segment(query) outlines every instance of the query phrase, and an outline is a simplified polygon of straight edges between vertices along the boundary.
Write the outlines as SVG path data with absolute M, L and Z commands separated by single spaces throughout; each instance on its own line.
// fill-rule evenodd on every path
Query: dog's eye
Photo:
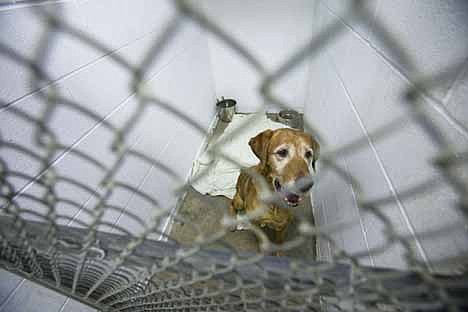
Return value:
M 305 157 L 309 159 L 310 158 L 312 157 L 312 152 L 311 151 L 307 151 L 305 154 Z
M 288 154 L 288 150 L 286 149 L 281 149 L 277 151 L 276 154 L 281 157 L 283 158 L 287 156 Z

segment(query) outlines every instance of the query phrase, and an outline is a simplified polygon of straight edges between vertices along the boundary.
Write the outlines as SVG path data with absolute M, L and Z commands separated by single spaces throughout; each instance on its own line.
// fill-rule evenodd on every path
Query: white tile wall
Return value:
M 80 31 L 86 32 L 112 50 L 110 54 L 94 49 L 65 33 L 58 33 L 45 68 L 54 82 L 44 88 L 57 88 L 62 96 L 78 103 L 100 117 L 97 119 L 77 113 L 76 109 L 61 105 L 48 124 L 61 143 L 73 149 L 65 153 L 59 153 L 53 167 L 59 175 L 70 177 L 86 185 L 90 189 L 83 189 L 65 182 L 59 182 L 56 187 L 57 194 L 91 210 L 97 202 L 91 191 L 103 192 L 99 185 L 104 173 L 101 169 L 77 156 L 73 151 L 79 151 L 98 159 L 106 168 L 113 164 L 115 157 L 110 148 L 114 136 L 104 122 L 120 127 L 134 111 L 138 103 L 130 88 L 131 74 L 113 59 L 114 54 L 123 57 L 133 65 L 139 65 L 174 13 L 169 1 L 113 1 L 75 1 L 44 4 L 40 8 L 64 10 L 62 15 L 67 22 Z M 108 205 L 118 205 L 149 223 L 157 208 L 169 210 L 175 205 L 176 197 L 172 192 L 179 183 L 185 181 L 192 162 L 205 136 L 196 132 L 177 116 L 153 104 L 146 112 L 140 122 L 128 135 L 126 142 L 136 150 L 156 159 L 177 173 L 177 179 L 160 169 L 132 157 L 126 158 L 116 178 L 144 193 L 157 197 L 160 207 L 155 207 L 141 197 L 124 188 L 116 188 L 109 201 Z M 160 99 L 195 119 L 201 128 L 207 129 L 214 116 L 215 93 L 209 55 L 207 37 L 200 28 L 186 21 L 146 71 L 147 89 Z M 36 311 L 46 306 L 49 311 L 81 311 L 88 309 L 76 302 L 32 284 L 2 270 L 0 274 L 0 311 Z M 33 58 L 43 24 L 34 16 L 34 7 L 25 6 L 0 6 L 0 42 L 28 58 Z M 43 106 L 37 92 L 28 85 L 29 69 L 2 56 L 0 62 L 0 74 L 0 101 L 37 118 Z M 0 111 L 0 119 L 3 139 L 34 149 L 37 143 L 32 139 L 36 129 L 17 117 L 8 108 Z M 40 164 L 33 159 L 8 150 L 2 150 L 2 158 L 6 159 L 10 168 L 34 177 L 39 174 Z M 80 222 L 89 223 L 91 219 L 88 213 L 76 206 L 62 203 L 57 206 L 57 213 L 68 217 L 58 222 L 80 227 Z M 142 230 L 141 225 L 115 210 L 107 209 L 102 220 L 136 234 Z M 16 178 L 11 181 L 17 189 L 24 187 L 26 193 L 39 195 L 44 191 L 42 187 L 25 179 Z M 22 204 L 43 214 L 47 208 L 29 199 L 20 199 Z M 102 230 L 111 230 L 103 225 Z
M 255 1 L 241 2 L 225 0 L 219 1 L 208 0 L 201 2 L 205 13 L 250 51 L 262 64 L 269 72 L 274 71 L 295 51 L 306 43 L 312 34 L 312 22 L 313 2 L 300 0 L 288 1 Z M 229 47 L 210 36 L 210 50 L 216 87 L 216 93 L 218 97 L 223 96 L 235 98 L 238 102 L 239 111 L 248 112 L 260 109 L 262 104 L 266 104 L 268 110 L 277 111 L 277 108 L 272 107 L 268 103 L 264 103 L 258 92 L 260 85 L 261 77 L 251 66 Z M 305 99 L 307 64 L 303 63 L 292 73 L 278 82 L 274 89 L 275 93 L 280 97 L 292 100 L 293 107 L 302 111 Z
M 416 79 L 415 73 L 426 75 L 434 74 L 453 64 L 462 63 L 468 56 L 466 41 L 468 22 L 468 8 L 463 1 L 438 2 L 434 1 L 370 1 L 365 4 L 371 19 L 360 21 L 358 16 L 346 16 L 346 3 L 341 1 L 317 1 L 314 29 L 317 33 L 333 23 L 341 23 L 344 31 L 318 54 L 311 57 L 310 70 L 309 102 L 304 109 L 306 118 L 323 136 L 328 149 L 333 149 L 360 136 L 368 140 L 361 149 L 343 155 L 339 163 L 346 164 L 346 171 L 358 180 L 367 199 L 389 196 L 393 200 L 379 208 L 385 215 L 398 233 L 412 239 L 411 247 L 418 259 L 439 268 L 437 261 L 444 257 L 456 256 L 468 250 L 468 236 L 466 230 L 457 222 L 461 219 L 458 212 L 454 207 L 456 197 L 431 164 L 438 151 L 437 147 L 419 126 L 409 119 L 401 93 Z M 363 211 L 356 213 L 356 205 L 349 203 L 349 191 L 338 180 L 325 177 L 318 183 L 314 198 L 319 222 L 326 226 L 347 219 L 352 220 L 355 215 L 361 215 L 360 230 L 346 229 L 346 235 L 336 237 L 337 246 L 351 253 L 361 250 L 364 242 L 365 248 L 372 248 L 384 243 L 384 224 L 376 217 Z M 466 105 L 462 104 L 466 99 L 466 64 L 446 80 L 429 91 L 442 101 L 459 122 L 466 124 Z M 382 253 L 373 255 L 369 261 L 373 266 L 406 267 L 404 250 L 399 244 L 392 244 Z M 467 134 L 457 128 L 439 113 L 435 112 L 431 118 L 440 127 L 460 152 L 468 142 Z M 429 180 L 439 181 L 439 188 L 416 198 L 400 198 L 406 190 Z M 401 60 L 399 50 L 382 42 L 382 28 L 405 49 L 406 53 L 418 70 L 414 70 Z M 371 135 L 381 127 L 406 116 L 408 120 L 386 137 L 375 139 Z M 417 234 L 444 227 L 453 228 L 444 237 L 429 239 Z M 328 244 L 324 241 L 320 246 L 324 259 L 329 257 Z M 335 193 L 336 189 L 341 190 L 342 196 Z
M 380 0 L 374 0 L 362 1 L 358 7 L 354 10 L 350 10 L 353 8 L 353 1 L 328 0 L 324 1 L 323 0 L 319 0 L 320 5 L 326 6 L 330 10 L 345 23 L 351 27 L 355 31 L 365 38 L 368 38 L 370 30 L 373 24 L 373 17 L 378 7 Z M 362 12 L 366 12 L 371 18 L 363 18 Z
M 20 277 L 2 269 L 0 269 L 0 274 L 2 282 L 0 284 L 0 299 L 2 303 L 0 307 L 4 308 L 3 307 L 7 302 L 10 299 L 9 296 L 15 288 L 19 286 L 22 280 Z
M 406 53 L 415 67 L 416 71 L 426 75 L 436 73 L 453 63 L 462 61 L 468 54 L 468 47 L 465 39 L 468 35 L 468 25 L 466 21 L 468 14 L 468 2 L 461 0 L 439 1 L 435 0 L 423 1 L 414 1 L 399 0 L 395 1 L 379 1 L 378 8 L 375 15 L 375 22 L 388 29 L 390 33 L 405 49 Z M 410 67 L 402 63 L 395 54 L 390 51 L 391 47 L 385 46 L 381 40 L 376 27 L 373 27 L 371 37 L 371 43 L 399 66 L 404 73 L 409 74 L 413 71 Z M 432 92 L 442 98 L 455 79 L 455 75 Z
M 66 297 L 44 287 L 41 287 L 29 281 L 25 281 L 5 305 L 2 307 L 4 311 L 20 312 L 25 311 L 38 311 L 47 307 L 48 310 L 53 311 L 59 311 L 66 298 Z

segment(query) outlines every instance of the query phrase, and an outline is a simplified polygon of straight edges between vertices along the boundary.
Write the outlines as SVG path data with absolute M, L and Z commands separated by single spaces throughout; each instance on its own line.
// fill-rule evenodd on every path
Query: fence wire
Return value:
M 312 261 L 266 256 L 279 248 L 286 250 L 308 239 L 324 239 L 333 244 L 331 233 L 346 228 L 346 223 L 332 228 L 313 224 L 312 220 L 302 220 L 299 227 L 301 235 L 281 246 L 271 244 L 260 229 L 251 226 L 260 241 L 261 253 L 244 253 L 208 248 L 214 242 L 220 242 L 236 221 L 226 217 L 222 231 L 206 236 L 194 225 L 198 235 L 193 246 L 182 246 L 161 230 L 161 221 L 169 217 L 185 222 L 182 216 L 171 216 L 174 207 L 160 207 L 157 198 L 119 179 L 118 174 L 127 158 L 132 157 L 159 169 L 180 182 L 175 194 L 182 195 L 189 185 L 165 164 L 135 149 L 128 139 L 128 135 L 149 109 L 157 107 L 175 116 L 201 134 L 209 135 L 208 131 L 191 116 L 154 95 L 145 86 L 147 71 L 178 31 L 184 18 L 194 22 L 234 51 L 263 78 L 259 92 L 267 102 L 279 109 L 291 107 L 273 93 L 274 85 L 303 62 L 312 58 L 343 32 L 345 27 L 341 21 L 333 22 L 273 71 L 268 71 L 250 51 L 191 3 L 181 0 L 173 2 L 179 14 L 169 22 L 137 66 L 85 32 L 70 25 L 58 11 L 53 12 L 38 6 L 36 12 L 47 26 L 39 38 L 40 44 L 31 59 L 15 52 L 14 48 L 0 42 L 0 55 L 29 70 L 31 90 L 36 90 L 45 106 L 37 117 L 0 99 L 1 109 L 34 126 L 34 140 L 39 149 L 7 141 L 0 133 L 0 149 L 15 151 L 40 163 L 40 175 L 34 176 L 13 169 L 4 158 L 0 158 L 1 207 L 0 224 L 0 263 L 4 268 L 103 311 L 258 311 L 378 310 L 382 311 L 459 310 L 467 309 L 468 278 L 466 268 L 468 257 L 462 256 L 446 261 L 454 261 L 464 269 L 449 275 L 437 274 L 419 258 L 410 237 L 400 235 L 379 206 L 390 198 L 368 199 L 356 179 L 340 166 L 339 157 L 365 147 L 367 138 L 363 138 L 334 150 L 325 150 L 319 159 L 323 167 L 332 170 L 355 189 L 359 209 L 378 218 L 385 226 L 385 243 L 369 251 L 377 255 L 397 242 L 404 247 L 408 270 L 376 269 L 359 264 L 360 259 L 369 253 L 351 254 L 334 246 L 336 251 L 331 262 Z M 137 102 L 125 123 L 120 128 L 85 105 L 65 95 L 44 70 L 52 47 L 59 35 L 69 37 L 109 56 L 115 65 L 125 69 L 132 80 L 129 88 L 134 92 Z M 430 115 L 435 109 L 467 136 L 468 129 L 448 112 L 443 103 L 431 94 L 432 90 L 459 69 L 462 64 L 452 64 L 443 72 L 430 77 L 421 77 L 404 47 L 378 21 L 374 21 L 376 32 L 400 63 L 411 69 L 411 88 L 400 91 L 407 103 L 408 115 L 401 120 L 396 120 L 370 134 L 374 141 L 393 134 L 404 123 L 409 121 L 423 129 L 438 147 L 433 166 L 444 176 L 445 182 L 458 196 L 456 207 L 466 224 L 468 213 L 468 181 L 463 180 L 460 168 L 468 163 L 468 147 L 456 151 Z M 84 117 L 101 124 L 114 135 L 109 146 L 116 160 L 110 164 L 59 141 L 57 134 L 50 126 L 50 121 L 60 107 L 67 107 L 79 118 Z M 72 177 L 57 173 L 53 164 L 66 150 L 104 174 L 98 191 Z M 116 189 L 124 189 L 152 205 L 157 212 L 152 220 L 143 220 L 122 207 L 109 203 L 109 198 Z M 62 196 L 56 186 L 60 182 L 89 194 L 97 203 L 90 208 Z M 115 211 L 140 224 L 142 231 L 136 236 L 119 225 L 106 223 L 102 218 L 106 211 Z M 80 208 L 90 221 L 80 221 L 56 212 L 60 202 Z M 347 15 L 366 21 L 373 16 L 360 1 L 352 1 Z M 428 182 L 402 192 L 401 197 L 414 198 L 434 189 L 435 182 Z M 40 197 L 29 192 L 27 187 L 15 188 L 13 179 L 20 179 L 40 185 L 44 192 Z M 447 235 L 447 229 L 434 229 L 426 233 L 417 233 L 419 237 L 438 237 Z M 36 202 L 46 208 L 45 213 L 30 209 L 20 199 Z M 225 140 L 210 150 L 214 155 L 235 162 L 218 149 Z M 305 128 L 320 138 L 320 132 L 307 122 Z M 158 233 L 164 240 L 151 240 L 148 235 Z M 97 230 L 104 225 L 113 229 L 110 233 Z M 81 227 L 70 227 L 62 224 L 72 221 Z M 276 201 L 274 194 L 268 194 L 266 201 Z

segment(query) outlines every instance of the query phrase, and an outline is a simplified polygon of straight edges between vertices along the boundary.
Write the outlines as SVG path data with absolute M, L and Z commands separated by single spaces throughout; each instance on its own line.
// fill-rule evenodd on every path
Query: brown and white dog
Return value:
M 236 193 L 231 203 L 230 211 L 231 217 L 242 213 L 251 214 L 256 210 L 266 206 L 266 211 L 259 217 L 254 218 L 253 223 L 265 229 L 271 241 L 276 244 L 284 243 L 286 229 L 293 219 L 293 214 L 286 206 L 297 206 L 304 198 L 313 185 L 312 176 L 315 172 L 317 159 L 319 155 L 319 144 L 312 136 L 299 130 L 287 128 L 282 128 L 275 130 L 266 130 L 249 140 L 249 144 L 253 152 L 260 160 L 259 164 L 246 170 L 247 172 L 242 171 L 237 181 L 236 188 Z M 266 185 L 283 203 L 264 203 L 261 198 L 261 182 L 266 182 Z M 260 183 L 252 174 L 248 174 L 249 170 L 262 178 Z

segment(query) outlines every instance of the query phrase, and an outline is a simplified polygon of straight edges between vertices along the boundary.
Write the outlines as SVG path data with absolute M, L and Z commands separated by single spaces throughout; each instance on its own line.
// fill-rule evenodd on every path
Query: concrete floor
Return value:
M 222 229 L 221 224 L 222 217 L 227 213 L 230 202 L 229 198 L 222 196 L 213 196 L 201 194 L 194 189 L 190 188 L 183 199 L 179 204 L 177 215 L 183 219 L 185 223 L 175 221 L 171 227 L 170 236 L 182 244 L 189 244 L 193 243 L 197 230 L 193 227 L 198 227 L 198 229 L 208 237 Z M 228 246 L 238 251 L 243 251 L 258 252 L 258 243 L 256 237 L 249 230 L 229 232 L 217 243 L 210 247 L 223 249 Z M 301 218 L 305 218 L 311 222 L 315 221 L 314 220 L 310 201 L 307 197 L 302 204 L 294 208 L 295 221 L 289 226 L 285 241 L 291 240 L 298 235 L 297 226 L 298 222 Z M 314 239 L 309 239 L 299 246 L 289 250 L 285 251 L 285 256 L 305 260 L 316 260 L 316 245 Z M 224 122 L 220 121 L 216 126 L 211 137 L 209 138 L 208 145 L 221 135 L 228 124 Z M 276 114 L 268 114 L 269 119 L 276 120 Z

